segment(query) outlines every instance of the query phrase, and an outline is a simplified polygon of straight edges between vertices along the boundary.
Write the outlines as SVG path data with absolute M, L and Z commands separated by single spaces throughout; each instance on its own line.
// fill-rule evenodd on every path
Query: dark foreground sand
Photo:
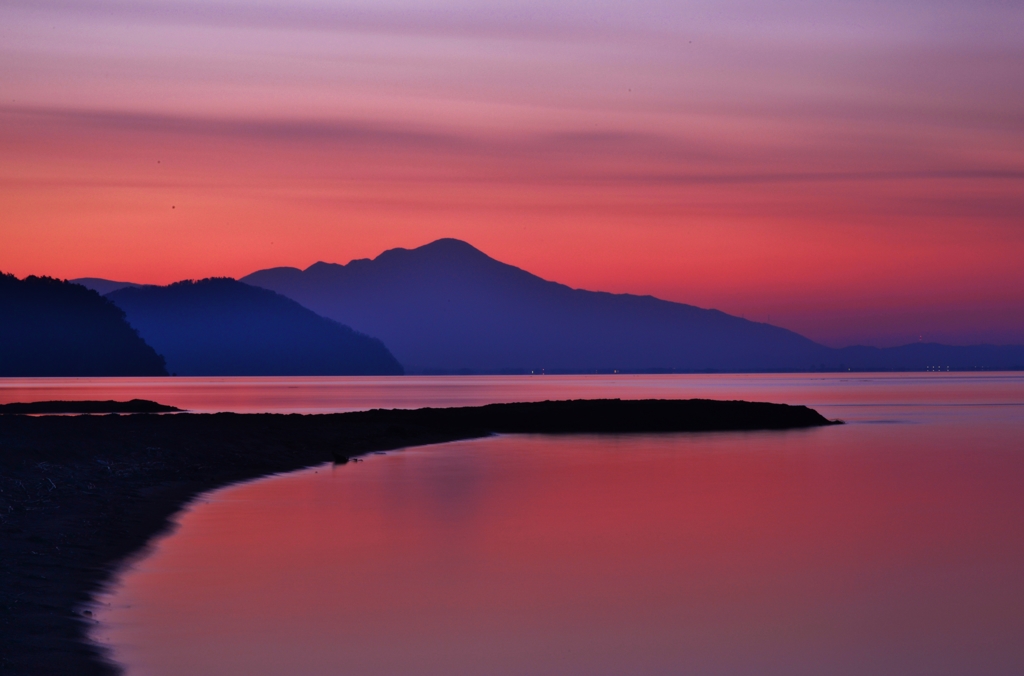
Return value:
M 599 400 L 498 405 L 451 409 L 385 410 L 329 415 L 254 415 L 220 414 L 38 416 L 0 415 L 0 674 L 113 674 L 119 671 L 86 637 L 91 618 L 85 613 L 92 594 L 101 588 L 119 564 L 168 527 L 170 518 L 195 495 L 233 482 L 333 461 L 342 463 L 365 452 L 479 437 L 495 433 L 617 433 L 791 429 L 832 424 L 810 408 L 774 404 L 699 400 L 669 401 Z

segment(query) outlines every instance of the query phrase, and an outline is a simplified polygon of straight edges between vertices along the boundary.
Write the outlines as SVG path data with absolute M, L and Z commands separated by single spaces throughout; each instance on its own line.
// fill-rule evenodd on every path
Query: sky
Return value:
M 477 1 L 0 0 L 0 270 L 19 275 L 92 276 L 154 284 L 211 276 L 242 276 L 260 268 L 372 257 L 391 247 L 415 247 L 444 236 L 464 239 L 497 259 L 574 287 L 655 295 L 783 326 L 830 345 L 896 345 L 914 341 L 1024 343 L 1024 5 L 1014 0 L 705 0 Z

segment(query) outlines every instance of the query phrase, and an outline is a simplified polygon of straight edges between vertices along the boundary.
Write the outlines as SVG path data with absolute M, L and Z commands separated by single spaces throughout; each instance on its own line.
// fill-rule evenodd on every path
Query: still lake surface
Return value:
M 241 484 L 203 495 L 179 516 L 177 529 L 124 571 L 101 603 L 94 635 L 132 675 L 509 674 L 1022 674 L 1024 662 L 1024 374 L 793 375 L 89 380 L 4 381 L 0 401 L 71 398 L 147 398 L 193 410 L 324 412 L 379 407 L 446 406 L 508 401 L 609 396 L 733 398 L 807 404 L 846 426 L 783 432 L 589 436 L 512 435 L 395 451 L 339 467 L 325 466 Z

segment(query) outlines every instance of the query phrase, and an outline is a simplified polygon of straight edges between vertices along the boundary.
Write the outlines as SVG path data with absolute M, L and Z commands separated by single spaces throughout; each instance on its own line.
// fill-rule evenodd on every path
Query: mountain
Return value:
M 9 377 L 51 376 L 56 377 L 117 376 L 167 376 L 163 358 L 146 343 L 128 323 L 123 312 L 96 292 L 79 285 L 46 277 L 29 276 L 22 281 L 12 275 L 0 274 L 0 376 Z
M 128 287 L 137 287 L 142 285 L 129 282 L 116 281 L 99 278 L 86 277 L 69 280 L 73 283 L 79 284 L 95 291 L 102 295 L 106 295 L 117 290 Z
M 272 291 L 251 286 L 232 279 L 216 278 L 199 281 L 184 281 L 165 286 L 137 286 L 118 289 L 106 296 L 126 313 L 129 321 L 143 337 L 166 357 L 168 370 L 179 375 L 379 375 L 402 374 L 402 367 L 381 342 L 321 316 Z
M 241 281 L 286 295 L 315 311 L 382 338 L 410 373 L 473 372 L 478 373 L 632 371 L 730 371 L 803 370 L 828 360 L 832 351 L 788 330 L 727 315 L 719 312 L 642 296 L 586 291 L 547 281 L 518 268 L 494 260 L 465 242 L 445 238 L 414 250 L 392 249 L 371 260 L 355 260 L 346 265 L 318 263 L 305 270 L 277 268 L 256 272 Z
M 1023 368 L 1024 346 L 948 346 L 919 344 L 883 349 L 869 347 L 829 348 L 782 328 L 746 320 L 720 312 L 643 296 L 578 290 L 546 280 L 493 259 L 463 241 L 445 238 L 416 249 L 392 249 L 371 260 L 365 258 L 342 265 L 319 262 L 304 270 L 285 267 L 257 271 L 241 281 L 275 291 L 327 316 L 382 339 L 411 373 L 650 372 L 860 370 L 894 370 Z

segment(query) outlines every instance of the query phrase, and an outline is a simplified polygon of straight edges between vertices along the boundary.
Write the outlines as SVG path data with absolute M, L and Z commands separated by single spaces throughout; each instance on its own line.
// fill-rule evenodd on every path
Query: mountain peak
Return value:
M 623 370 L 708 370 L 781 369 L 801 365 L 824 348 L 783 329 L 757 325 L 722 313 L 649 298 L 574 290 L 493 258 L 460 239 L 444 238 L 414 249 L 393 248 L 372 259 L 354 260 L 344 266 L 315 266 L 298 278 L 260 271 L 246 277 L 244 281 L 280 292 L 316 311 L 372 335 L 382 336 L 397 358 L 413 373 L 471 372 L 484 373 L 551 371 L 584 372 Z
M 461 259 L 484 259 L 493 260 L 483 252 L 466 242 L 455 238 L 442 238 L 413 249 L 395 248 L 383 252 L 374 260 L 383 261 L 397 257 L 412 257 L 420 259 L 442 259 L 446 260 Z
M 920 368 L 933 363 L 1007 368 L 1023 362 L 1024 347 L 1004 351 L 915 346 L 886 351 L 858 348 L 833 350 L 784 329 L 709 310 L 643 296 L 590 292 L 549 281 L 493 258 L 457 238 L 443 238 L 414 249 L 393 248 L 372 259 L 353 260 L 346 265 L 317 264 L 302 274 L 286 275 L 274 270 L 254 272 L 243 281 L 279 292 L 326 316 L 382 339 L 408 371 L 415 373 L 491 373 L 653 371 L 774 371 L 882 368 Z
M 428 251 L 444 251 L 483 254 L 484 253 L 467 242 L 454 238 L 441 238 L 422 246 L 418 247 L 413 250 Z

